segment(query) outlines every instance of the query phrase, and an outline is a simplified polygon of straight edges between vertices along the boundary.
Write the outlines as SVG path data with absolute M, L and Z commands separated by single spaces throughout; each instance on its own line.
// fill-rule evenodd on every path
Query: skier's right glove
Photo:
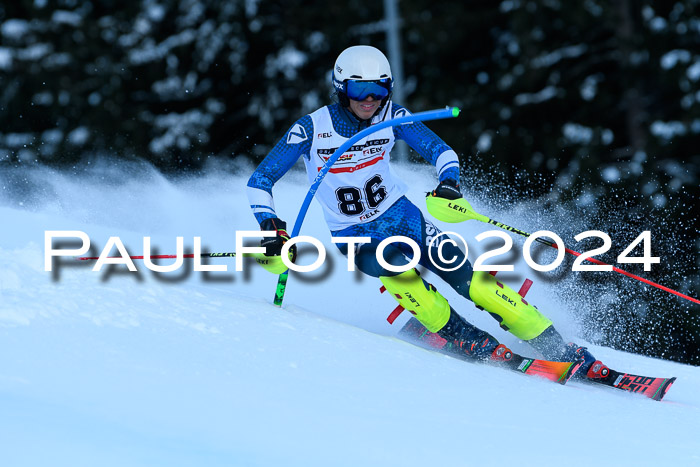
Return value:
M 277 235 L 270 237 L 264 237 L 261 241 L 261 246 L 266 249 L 265 255 L 270 256 L 280 256 L 283 245 L 290 239 L 290 237 L 286 230 L 286 223 L 278 218 L 269 218 L 262 221 L 260 225 L 262 231 L 275 231 Z M 294 263 L 297 254 L 296 245 L 294 245 L 289 249 L 290 259 Z

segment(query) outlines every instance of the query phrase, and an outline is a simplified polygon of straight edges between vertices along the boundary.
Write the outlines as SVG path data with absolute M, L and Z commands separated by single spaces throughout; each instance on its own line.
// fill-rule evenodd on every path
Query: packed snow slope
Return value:
M 0 464 L 4 466 L 285 466 L 442 465 L 475 466 L 700 465 L 700 368 L 590 346 L 597 357 L 614 368 L 640 374 L 679 378 L 662 403 L 607 388 L 571 383 L 565 386 L 492 367 L 463 362 L 407 344 L 394 336 L 408 317 L 403 315 L 392 327 L 385 319 L 396 303 L 378 291 L 379 281 L 346 271 L 346 262 L 331 243 L 319 207 L 314 203 L 301 232 L 325 243 L 329 259 L 318 272 L 291 274 L 283 308 L 271 305 L 277 278 L 249 261 L 239 273 L 230 259 L 211 259 L 210 264 L 227 265 L 227 272 L 194 272 L 190 259 L 174 273 L 154 273 L 135 260 L 138 272 L 129 272 L 125 266 L 106 266 L 100 273 L 69 258 L 58 259 L 52 273 L 44 270 L 45 230 L 83 231 L 90 237 L 93 254 L 99 254 L 111 237 L 118 236 L 132 255 L 141 255 L 146 235 L 159 253 L 174 253 L 178 235 L 191 251 L 195 235 L 201 237 L 204 251 L 233 252 L 236 231 L 258 230 L 243 190 L 251 167 L 240 167 L 239 175 L 216 171 L 201 177 L 171 182 L 146 167 L 121 165 L 69 176 L 46 170 L 30 170 L 18 179 L 7 172 L 0 177 Z M 552 292 L 557 283 L 536 281 L 527 298 L 552 318 L 566 336 L 580 342 L 574 314 L 559 303 Z M 460 313 L 521 353 L 534 354 L 529 348 L 498 328 L 494 320 L 429 276 Z M 291 173 L 275 189 L 278 213 L 292 225 L 306 192 L 304 174 Z M 436 183 L 431 168 L 398 168 L 411 188 L 409 197 L 422 209 L 424 193 Z M 472 262 L 480 249 L 473 236 L 490 228 L 484 224 L 437 225 L 467 238 Z M 515 272 L 501 278 L 515 288 L 532 272 L 518 259 Z M 516 205 L 511 211 L 492 215 L 516 225 L 526 221 Z M 310 265 L 316 255 L 306 251 L 299 262 Z M 478 212 L 489 208 L 475 203 Z

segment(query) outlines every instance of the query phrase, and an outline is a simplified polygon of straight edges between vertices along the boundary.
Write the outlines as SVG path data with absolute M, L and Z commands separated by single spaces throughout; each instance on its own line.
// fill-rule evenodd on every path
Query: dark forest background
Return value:
M 621 267 L 697 298 L 700 287 L 700 245 L 697 203 L 700 181 L 700 0 L 659 1 L 641 0 L 454 1 L 402 0 L 398 2 L 404 75 L 404 104 L 415 112 L 454 104 L 464 110 L 460 118 L 429 125 L 460 154 L 463 170 L 462 184 L 486 199 L 500 199 L 504 207 L 515 200 L 531 199 L 539 212 L 568 211 L 571 223 L 536 227 L 555 231 L 580 251 L 598 245 L 576 242 L 572 235 L 591 229 L 603 230 L 613 238 L 614 249 L 598 258 L 609 263 L 644 229 L 652 232 L 654 255 L 663 259 L 648 272 L 635 263 Z M 148 0 L 134 1 L 21 0 L 0 4 L 0 172 L 42 164 L 70 172 L 100 157 L 147 160 L 166 174 L 197 173 L 211 160 L 243 158 L 258 162 L 296 118 L 330 102 L 330 70 L 338 53 L 350 45 L 369 44 L 388 51 L 384 3 L 355 0 L 340 2 L 261 0 Z M 569 298 L 573 306 L 592 311 L 580 318 L 592 341 L 635 352 L 700 364 L 700 306 L 621 276 L 587 274 L 576 279 L 581 293 Z

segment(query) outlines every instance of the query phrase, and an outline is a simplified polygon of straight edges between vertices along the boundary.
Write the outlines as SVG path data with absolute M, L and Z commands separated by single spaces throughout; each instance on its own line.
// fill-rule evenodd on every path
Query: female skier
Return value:
M 417 243 L 421 250 L 420 264 L 435 273 L 462 296 L 497 319 L 502 327 L 540 351 L 547 359 L 563 361 L 585 360 L 577 374 L 592 378 L 604 377 L 608 370 L 583 347 L 566 343 L 548 318 L 487 272 L 474 271 L 461 250 L 451 242 L 444 242 L 442 257 L 458 259 L 450 264 L 441 264 L 437 250 L 446 235 L 429 245 L 440 232 L 405 196 L 408 187 L 392 172 L 389 155 L 396 140 L 400 138 L 437 169 L 438 185 L 427 195 L 437 202 L 445 202 L 463 197 L 459 188 L 459 163 L 457 155 L 447 144 L 421 122 L 385 128 L 360 140 L 346 151 L 331 168 L 315 194 L 333 237 L 369 237 L 371 242 L 355 244 L 354 260 L 358 269 L 368 275 L 378 278 L 395 299 L 429 330 L 447 341 L 446 350 L 460 358 L 503 361 L 512 358 L 512 352 L 491 335 L 469 323 L 453 309 L 435 287 L 423 280 L 414 268 L 398 274 L 386 269 L 377 261 L 376 248 L 382 240 L 394 236 L 405 236 Z M 346 141 L 362 130 L 385 120 L 410 115 L 406 109 L 391 101 L 393 81 L 389 62 L 381 51 L 371 46 L 354 46 L 343 51 L 336 60 L 332 75 L 336 101 L 298 119 L 252 174 L 248 183 L 248 196 L 253 212 L 263 231 L 275 231 L 277 235 L 261 240 L 268 256 L 280 255 L 282 247 L 289 238 L 285 222 L 279 219 L 275 210 L 272 193 L 273 185 L 303 156 L 310 183 L 329 157 Z M 384 251 L 385 260 L 396 267 L 408 264 L 412 251 L 405 243 L 392 243 Z M 444 271 L 452 264 L 459 264 L 463 259 L 464 265 L 453 271 Z M 347 255 L 347 244 L 339 244 L 342 252 Z

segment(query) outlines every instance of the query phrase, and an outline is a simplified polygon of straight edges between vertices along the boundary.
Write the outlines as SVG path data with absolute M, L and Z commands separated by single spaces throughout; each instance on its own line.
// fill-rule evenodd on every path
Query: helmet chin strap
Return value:
M 350 105 L 349 99 L 346 94 L 337 91 L 334 93 L 337 98 L 338 102 L 340 103 L 342 107 L 347 108 L 349 108 L 349 103 Z

